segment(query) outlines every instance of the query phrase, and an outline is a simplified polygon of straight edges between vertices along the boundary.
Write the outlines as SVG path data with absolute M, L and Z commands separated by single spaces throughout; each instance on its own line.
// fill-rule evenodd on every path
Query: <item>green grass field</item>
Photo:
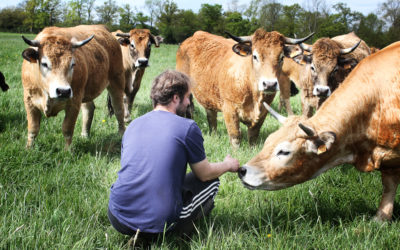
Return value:
M 117 178 L 120 156 L 120 137 L 117 132 L 116 117 L 108 118 L 106 106 L 106 91 L 95 100 L 96 108 L 91 137 L 86 139 L 80 137 L 81 115 L 77 123 L 71 151 L 65 151 L 61 127 L 64 111 L 54 118 L 42 118 L 40 132 L 32 149 L 25 150 L 27 128 L 21 79 L 22 50 L 28 47 L 22 40 L 20 34 L 0 33 L 0 68 L 10 86 L 9 92 L 0 92 L 0 249 L 126 249 L 130 238 L 119 234 L 112 227 L 107 218 L 107 206 L 110 186 Z M 154 249 L 292 249 L 396 249 L 400 247 L 399 199 L 396 200 L 393 222 L 381 224 L 370 221 L 378 207 L 382 190 L 379 172 L 365 174 L 357 172 L 352 166 L 342 166 L 334 169 L 309 182 L 279 191 L 251 191 L 244 188 L 235 174 L 229 173 L 222 177 L 220 190 L 216 200 L 216 206 L 211 215 L 197 225 L 197 231 L 189 241 L 173 237 L 161 240 L 150 247 Z M 209 135 L 204 109 L 197 104 L 195 110 L 195 120 L 203 132 L 207 156 L 210 161 L 221 161 L 227 153 L 239 159 L 241 164 L 245 163 L 260 150 L 266 137 L 280 127 L 269 115 L 265 121 L 257 145 L 251 148 L 247 143 L 246 128 L 242 125 L 243 138 L 240 150 L 235 151 L 231 149 L 222 116 L 218 116 L 218 133 Z M 175 56 L 177 45 L 163 45 L 159 48 L 153 48 L 149 67 L 146 72 L 132 112 L 133 119 L 151 110 L 149 95 L 151 82 L 162 70 L 175 68 Z M 298 95 L 291 100 L 296 113 L 300 112 L 300 99 Z M 272 107 L 277 108 L 278 97 Z

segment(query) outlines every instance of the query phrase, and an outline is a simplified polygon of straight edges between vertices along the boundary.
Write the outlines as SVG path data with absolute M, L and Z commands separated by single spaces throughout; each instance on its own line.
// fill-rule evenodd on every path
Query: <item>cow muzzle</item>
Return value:
M 148 59 L 146 58 L 141 58 L 137 59 L 135 63 L 135 67 L 140 68 L 144 68 L 148 66 L 149 66 Z
M 330 87 L 327 86 L 317 85 L 315 87 L 314 85 L 313 91 L 313 95 L 320 97 L 327 97 L 331 95 L 331 92 Z
M 56 87 L 51 87 L 49 93 L 50 98 L 57 99 L 68 99 L 73 97 L 73 92 L 71 88 L 72 87 L 66 86 L 54 86 Z
M 279 87 L 278 80 L 276 79 L 261 79 L 259 83 L 259 91 L 264 92 L 275 92 L 279 91 Z

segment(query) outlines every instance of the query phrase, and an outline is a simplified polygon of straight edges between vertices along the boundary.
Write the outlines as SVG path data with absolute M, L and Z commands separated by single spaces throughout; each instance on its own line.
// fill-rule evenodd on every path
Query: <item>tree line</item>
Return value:
M 400 40 L 400 0 L 389 0 L 378 5 L 375 13 L 365 15 L 360 12 L 351 10 L 346 4 L 341 2 L 328 6 L 324 0 L 307 0 L 303 7 L 298 4 L 284 5 L 275 0 L 251 0 L 248 4 L 240 5 L 237 0 L 230 0 L 226 11 L 220 4 L 202 4 L 197 14 L 191 10 L 180 9 L 173 0 L 145 0 L 145 12 L 128 4 L 120 6 L 113 0 L 107 0 L 96 6 L 96 0 L 25 0 L 16 7 L 7 7 L 0 9 L 0 30 L 8 32 L 24 32 L 37 33 L 46 26 L 73 26 L 81 24 L 106 24 L 111 31 L 119 29 L 126 32 L 133 28 L 149 28 L 153 34 L 163 36 L 166 43 L 180 43 L 199 29 L 218 35 L 224 35 L 226 31 L 239 36 L 251 35 L 256 29 L 261 27 L 268 31 L 276 30 L 289 37 L 302 37 L 312 32 L 316 33 L 313 39 L 315 40 L 321 37 L 332 37 L 353 31 L 371 46 L 381 48 L 393 42 Z

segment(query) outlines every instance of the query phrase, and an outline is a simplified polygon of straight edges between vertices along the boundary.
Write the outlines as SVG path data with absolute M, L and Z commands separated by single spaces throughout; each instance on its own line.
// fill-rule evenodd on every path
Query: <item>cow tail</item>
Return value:
M 114 113 L 114 110 L 112 105 L 110 93 L 109 95 L 108 93 L 107 98 L 107 105 L 110 118 Z

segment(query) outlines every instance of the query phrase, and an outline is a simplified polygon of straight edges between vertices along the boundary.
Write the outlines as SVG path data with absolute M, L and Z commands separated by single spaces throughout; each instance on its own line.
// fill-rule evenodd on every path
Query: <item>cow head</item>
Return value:
M 358 62 L 352 58 L 345 58 L 344 55 L 351 53 L 357 48 L 361 41 L 361 40 L 352 47 L 343 49 L 336 41 L 328 38 L 321 38 L 315 42 L 312 46 L 304 44 L 300 44 L 303 50 L 311 53 L 308 55 L 300 55 L 294 58 L 297 63 L 306 63 L 310 68 L 311 76 L 314 86 L 313 91 L 313 95 L 320 97 L 329 97 L 333 90 L 331 86 L 335 86 L 337 82 L 342 82 L 349 71 L 356 66 Z
M 74 37 L 70 40 L 62 36 L 53 36 L 45 37 L 40 40 L 30 40 L 22 36 L 24 42 L 34 48 L 28 48 L 23 51 L 22 56 L 27 62 L 38 64 L 41 79 L 44 86 L 42 86 L 45 91 L 48 92 L 50 98 L 55 99 L 59 99 L 72 98 L 73 94 L 71 86 L 75 64 L 75 59 L 73 54 L 76 49 L 86 44 L 93 39 L 94 35 L 82 41 L 77 41 Z
M 118 40 L 122 46 L 129 46 L 130 55 L 134 63 L 131 68 L 144 68 L 149 66 L 149 59 L 151 51 L 151 45 L 154 44 L 157 48 L 162 41 L 163 43 L 163 38 L 160 36 L 156 36 L 152 35 L 148 29 L 133 29 L 128 33 L 116 33 L 116 37 L 117 36 L 121 37 Z
M 328 169 L 336 165 L 330 161 L 335 150 L 336 136 L 334 132 L 330 131 L 317 132 L 312 126 L 308 125 L 305 117 L 293 116 L 285 118 L 269 110 L 273 116 L 278 116 L 279 121 L 283 122 L 283 126 L 278 130 L 268 136 L 261 152 L 243 166 L 239 171 L 239 176 L 245 186 L 251 189 L 258 189 L 275 190 L 285 188 L 300 183 L 304 182 L 317 176 Z
M 288 49 L 288 45 L 300 44 L 312 36 L 313 33 L 304 38 L 298 39 L 288 38 L 279 33 L 274 31 L 268 32 L 262 29 L 257 29 L 252 36 L 242 37 L 236 37 L 226 32 L 234 40 L 238 42 L 232 48 L 235 53 L 241 56 L 251 56 L 253 61 L 251 61 L 259 91 L 266 92 L 275 92 L 279 90 L 278 78 L 281 71 L 284 57 L 290 57 L 290 50 Z

